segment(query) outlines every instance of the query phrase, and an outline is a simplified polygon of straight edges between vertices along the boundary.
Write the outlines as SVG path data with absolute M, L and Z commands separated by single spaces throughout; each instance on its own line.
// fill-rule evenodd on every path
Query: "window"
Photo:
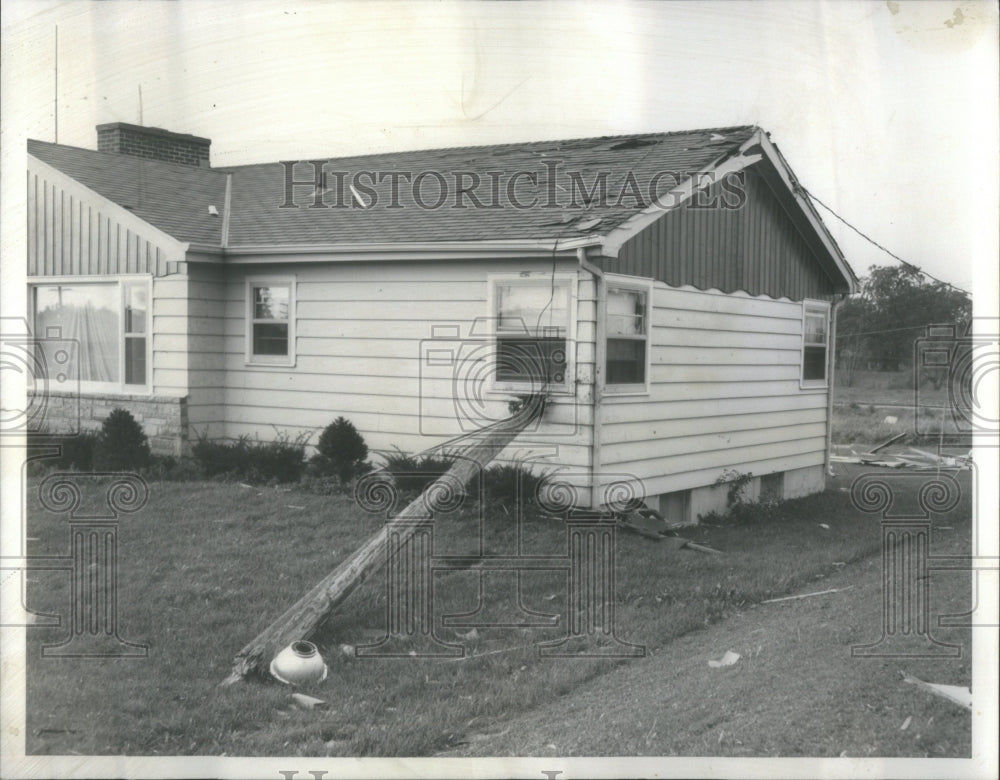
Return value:
M 568 352 L 567 341 L 570 325 L 571 286 L 567 279 L 540 278 L 503 280 L 494 282 L 493 292 L 496 320 L 496 349 L 495 380 L 496 384 L 527 383 L 535 387 L 568 384 Z
M 148 386 L 148 313 L 150 288 L 148 279 L 101 282 L 72 281 L 67 283 L 34 285 L 33 302 L 34 331 L 42 357 L 49 366 L 57 356 L 48 352 L 63 349 L 60 340 L 72 341 L 71 362 L 67 366 L 69 375 L 79 380 L 81 389 L 95 391 L 145 391 Z
M 805 302 L 803 312 L 802 381 L 802 386 L 827 386 L 827 363 L 829 308 L 827 304 L 819 302 Z
M 246 358 L 248 363 L 290 365 L 294 363 L 293 345 L 294 301 L 292 280 L 263 280 L 247 279 L 247 322 L 248 326 Z
M 609 285 L 607 292 L 606 313 L 606 351 L 605 384 L 609 386 L 638 385 L 645 387 L 647 375 L 648 314 L 647 309 L 648 291 L 644 290 Z

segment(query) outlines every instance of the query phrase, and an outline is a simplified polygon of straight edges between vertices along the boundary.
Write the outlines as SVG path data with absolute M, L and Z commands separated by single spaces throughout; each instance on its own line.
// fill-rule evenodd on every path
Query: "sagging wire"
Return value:
M 968 291 L 945 281 L 925 271 L 916 265 L 905 260 L 866 234 L 835 211 L 803 186 L 798 183 L 798 189 L 821 206 L 841 222 L 871 244 L 901 263 L 910 270 L 967 296 L 972 297 Z

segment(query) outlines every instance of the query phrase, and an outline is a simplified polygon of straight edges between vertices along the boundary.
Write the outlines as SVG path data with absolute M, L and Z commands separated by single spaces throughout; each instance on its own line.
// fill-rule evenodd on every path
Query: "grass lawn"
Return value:
M 331 668 L 329 679 L 303 691 L 328 700 L 329 710 L 300 711 L 290 707 L 289 688 L 276 684 L 242 684 L 219 689 L 236 652 L 379 527 L 379 519 L 359 510 L 349 497 L 316 495 L 288 488 L 251 488 L 219 483 L 151 483 L 148 505 L 122 520 L 119 532 L 119 635 L 150 646 L 148 657 L 135 659 L 73 659 L 41 657 L 41 645 L 61 642 L 67 629 L 37 627 L 28 632 L 27 753 L 133 754 L 422 756 L 449 750 L 489 723 L 503 722 L 636 660 L 538 657 L 534 644 L 565 635 L 566 600 L 564 572 L 531 572 L 523 576 L 523 602 L 531 611 L 561 615 L 562 627 L 455 629 L 438 625 L 437 636 L 466 646 L 468 659 L 356 658 L 340 649 L 377 641 L 385 624 L 385 581 L 379 574 L 363 584 L 314 638 Z M 848 492 L 835 490 L 784 504 L 772 518 L 753 525 L 692 528 L 687 536 L 727 552 L 718 556 L 695 553 L 622 532 L 617 539 L 617 624 L 619 637 L 657 652 L 675 639 L 739 613 L 766 598 L 783 595 L 872 558 L 881 550 L 878 520 L 852 508 Z M 67 520 L 40 507 L 36 478 L 28 483 L 29 554 L 63 555 L 68 545 Z M 478 546 L 477 507 L 463 507 L 435 522 L 436 554 L 474 554 Z M 436 616 L 473 610 L 478 598 L 478 577 L 473 571 L 435 575 Z M 33 610 L 66 614 L 70 600 L 69 573 L 38 571 L 29 578 L 28 603 Z M 525 524 L 524 551 L 544 555 L 564 555 L 567 537 L 561 520 L 536 516 Z M 506 552 L 515 541 L 514 523 L 507 518 L 491 516 L 484 539 L 486 552 Z M 969 520 L 968 499 L 946 520 L 953 528 Z M 487 604 L 501 608 L 500 593 L 486 592 Z
M 915 393 L 912 370 L 898 372 L 854 371 L 848 386 L 846 372 L 838 372 L 835 383 L 832 422 L 832 440 L 834 444 L 879 444 L 899 433 L 908 432 L 906 444 L 921 446 L 933 446 L 938 444 L 938 434 L 943 431 L 946 444 L 968 448 L 972 442 L 967 434 L 963 435 L 957 426 L 965 424 L 952 418 L 947 383 L 936 389 L 925 382 L 918 397 Z

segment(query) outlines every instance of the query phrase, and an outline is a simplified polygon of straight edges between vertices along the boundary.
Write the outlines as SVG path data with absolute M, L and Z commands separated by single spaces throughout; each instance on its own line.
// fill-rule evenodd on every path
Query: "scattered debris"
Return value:
M 305 506 L 295 505 L 286 505 L 286 508 L 297 510 L 303 510 L 307 508 Z
M 765 600 L 759 603 L 764 604 L 795 600 L 830 594 L 845 591 L 854 587 L 853 585 L 840 588 L 835 588 L 821 591 L 776 598 Z
M 326 701 L 314 697 L 299 693 L 292 693 L 291 695 L 294 705 L 304 710 L 324 709 L 328 706 Z
M 717 660 L 709 660 L 708 665 L 713 668 L 720 668 L 734 665 L 741 657 L 740 654 L 728 649 L 721 659 Z
M 885 417 L 883 421 L 885 424 L 894 425 L 898 422 L 898 417 L 889 415 Z
M 347 656 L 355 656 L 355 646 L 348 644 L 341 644 L 340 649 L 343 654 Z
M 972 706 L 972 699 L 971 690 L 967 687 L 943 684 L 929 683 L 900 671 L 904 682 L 916 685 L 930 693 L 946 699 L 959 706 L 971 710 Z
M 907 730 L 912 720 L 912 716 L 907 716 L 906 718 L 900 727 L 900 730 L 903 731 Z
M 825 530 L 830 530 L 830 526 L 828 524 L 824 523 L 819 523 L 818 525 Z
M 894 436 L 882 443 L 871 449 L 870 453 L 876 453 L 900 440 L 906 436 L 906 432 L 902 432 Z
M 456 636 L 462 639 L 469 641 L 473 641 L 478 639 L 479 635 L 477 629 L 474 627 L 466 633 L 463 634 L 456 629 L 455 632 Z
M 972 467 L 972 451 L 965 455 L 951 455 L 937 454 L 909 446 L 906 453 L 878 453 L 881 449 L 891 444 L 891 439 L 868 452 L 859 454 L 852 448 L 850 456 L 830 454 L 831 462 L 858 464 L 890 468 L 919 468 L 923 469 L 938 468 L 954 468 L 966 470 Z

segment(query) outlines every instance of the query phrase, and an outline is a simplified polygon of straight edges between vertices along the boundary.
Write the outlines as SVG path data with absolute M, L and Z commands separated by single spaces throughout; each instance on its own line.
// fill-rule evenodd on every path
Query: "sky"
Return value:
M 756 124 L 771 133 L 803 185 L 857 228 L 909 262 L 965 290 L 993 289 L 997 262 L 998 165 L 997 14 L 994 4 L 973 2 L 826 2 L 516 3 L 313 3 L 212 0 L 82 3 L 7 1 L 3 6 L 2 124 L 5 211 L 16 216 L 23 189 L 24 139 L 54 140 L 57 101 L 59 143 L 96 148 L 96 124 L 121 120 L 210 137 L 213 165 L 337 156 L 367 152 Z M 896 262 L 821 211 L 855 271 Z M 24 257 L 15 235 L 4 235 L 4 257 Z M 58 90 L 55 83 L 55 29 L 58 24 Z

